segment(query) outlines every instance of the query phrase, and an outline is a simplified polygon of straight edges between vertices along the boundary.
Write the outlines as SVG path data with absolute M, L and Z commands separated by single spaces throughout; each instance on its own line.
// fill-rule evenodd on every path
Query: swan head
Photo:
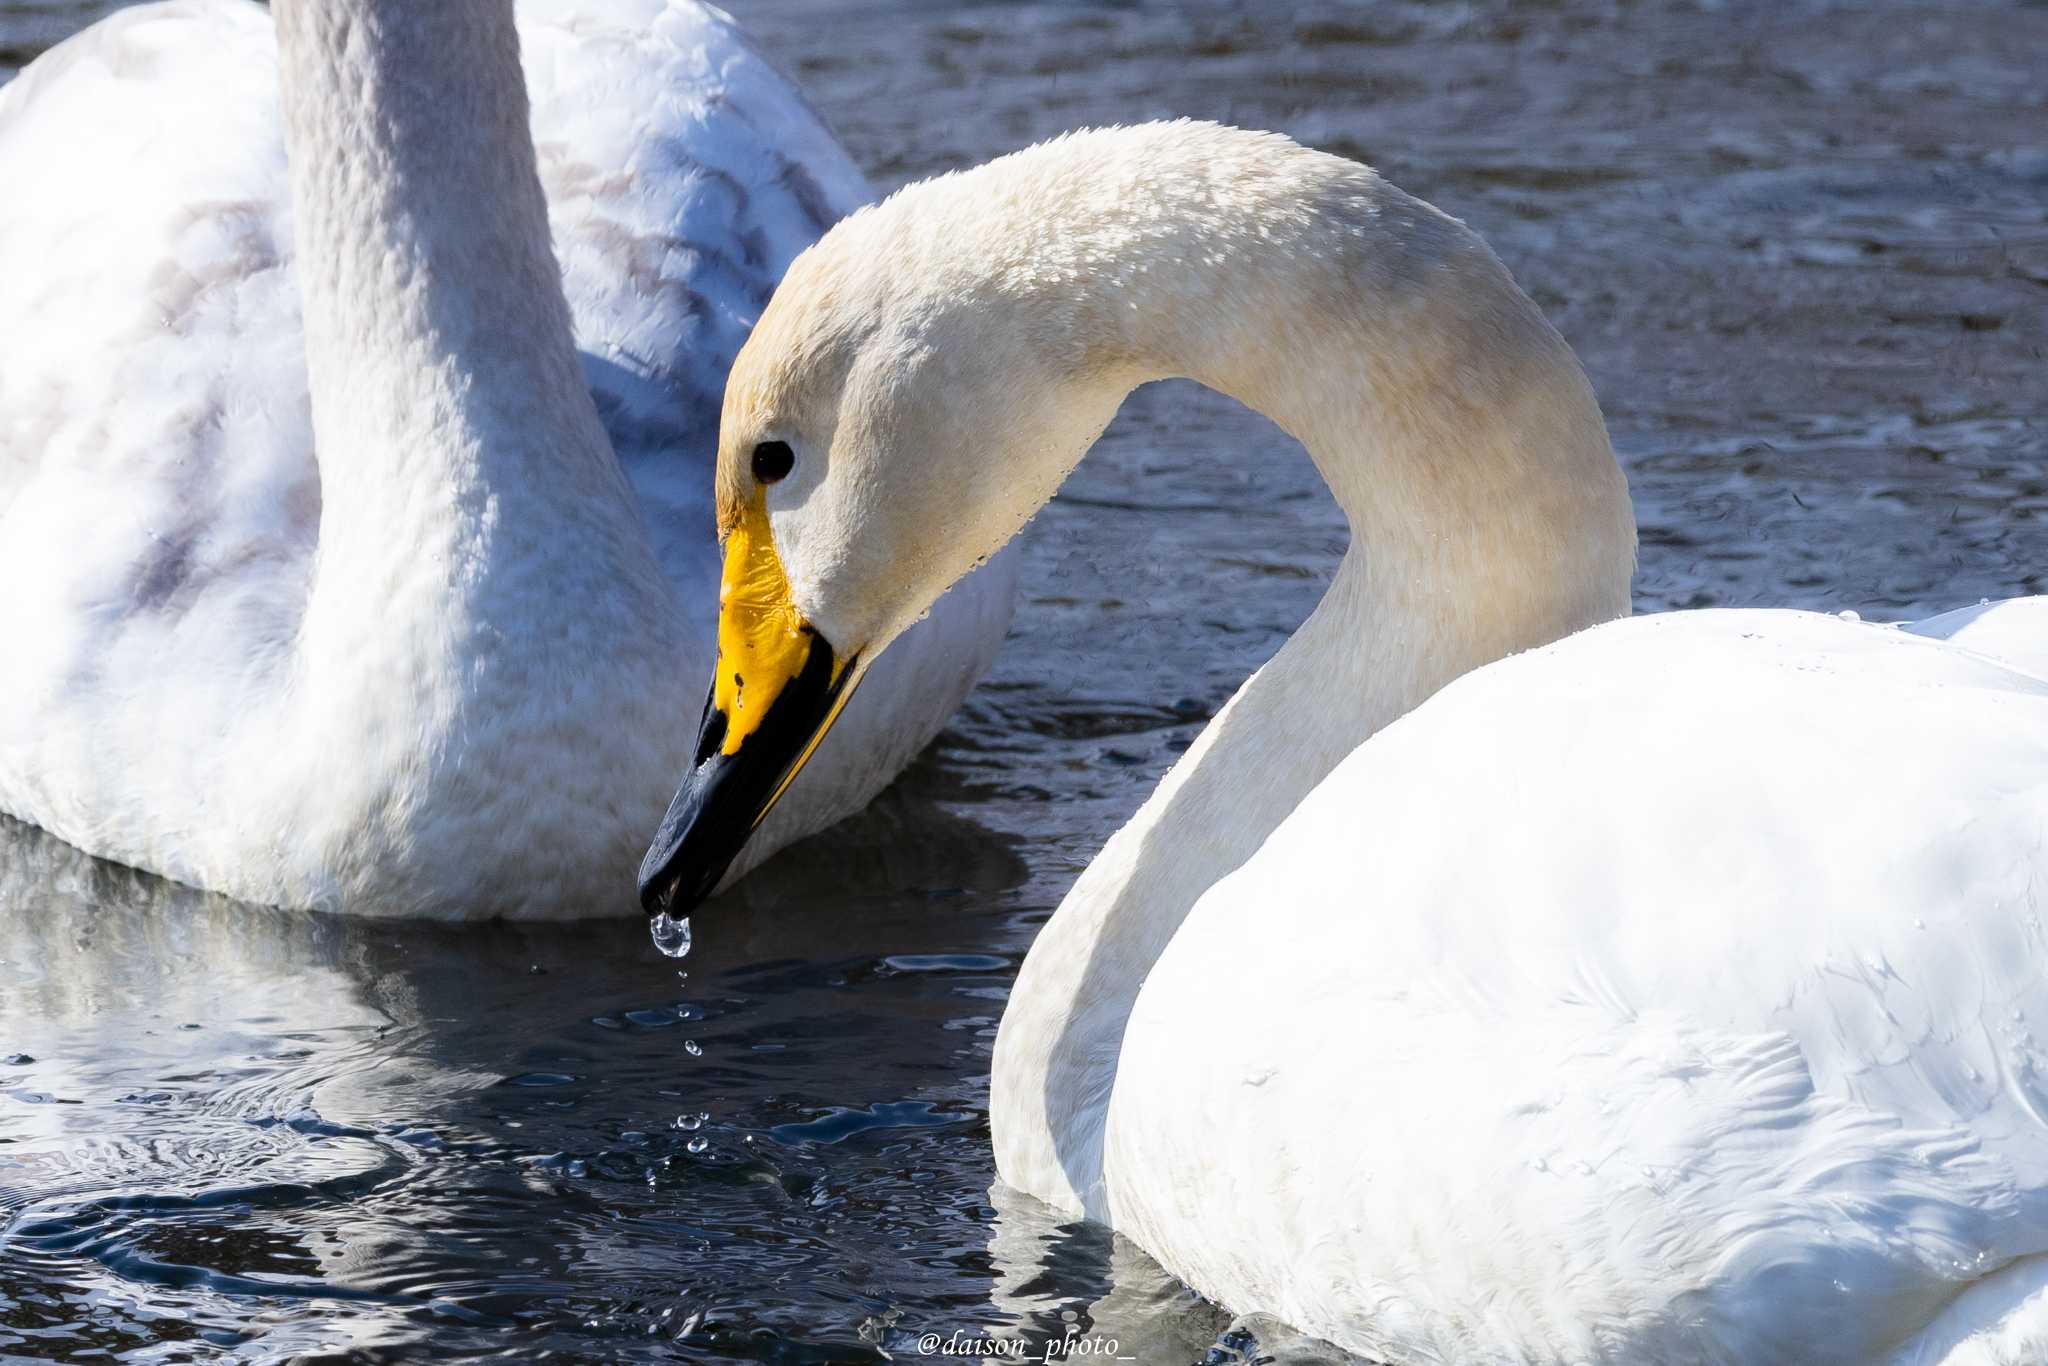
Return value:
M 641 900 L 651 910 L 683 911 L 705 897 L 843 707 L 868 663 L 952 584 L 1011 538 L 1056 490 L 1138 382 L 1184 375 L 1275 417 L 1309 445 L 1347 452 L 1322 468 L 1354 528 L 1377 538 L 1389 563 L 1406 553 L 1443 602 L 1455 602 L 1460 658 L 1474 664 L 1627 611 L 1634 522 L 1591 389 L 1571 352 L 1474 233 L 1355 164 L 1273 135 L 1178 121 L 1077 133 L 906 190 L 839 223 L 794 263 L 734 365 L 722 410 L 716 498 L 724 556 L 719 657 L 696 756 L 641 868 Z
M 1047 269 L 1004 162 L 912 187 L 843 221 L 794 263 L 731 370 L 722 411 L 717 478 L 718 527 L 723 550 L 718 661 L 693 762 L 641 866 L 640 887 L 646 909 L 680 914 L 711 893 L 742 844 L 806 761 L 877 654 L 957 581 L 1002 547 L 1040 508 L 1107 423 L 1132 384 L 1112 336 L 1091 317 L 1084 296 Z

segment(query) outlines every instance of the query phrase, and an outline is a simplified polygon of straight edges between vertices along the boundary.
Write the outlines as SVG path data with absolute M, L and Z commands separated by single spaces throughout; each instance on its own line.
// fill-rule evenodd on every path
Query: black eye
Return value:
M 758 444 L 752 452 L 751 466 L 755 479 L 764 484 L 772 484 L 787 476 L 793 468 L 795 458 L 793 450 L 785 441 L 769 441 Z

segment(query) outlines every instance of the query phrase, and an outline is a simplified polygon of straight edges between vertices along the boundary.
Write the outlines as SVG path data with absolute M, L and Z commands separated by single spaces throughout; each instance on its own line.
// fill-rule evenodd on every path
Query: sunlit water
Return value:
M 1147 1362 L 1314 1354 L 1260 1323 L 1256 1345 L 1125 1246 L 990 1192 L 985 1086 L 990 1040 L 1021 953 L 1074 874 L 1215 707 L 1306 613 L 1344 543 L 1343 527 L 1293 443 L 1223 400 L 1170 384 L 1143 390 L 1028 538 L 1026 593 L 1006 656 L 945 741 L 873 811 L 778 862 L 696 917 L 690 957 L 668 961 L 633 920 L 552 928 L 391 926 L 246 909 L 89 861 L 20 826 L 0 826 L 0 1354 L 163 1361 L 380 1356 L 821 1361 L 916 1359 L 923 1334 L 1109 1335 Z M 1525 5 L 893 4 L 776 0 L 738 8 L 885 187 L 1081 124 L 1185 113 L 1280 129 L 1379 166 L 1482 230 L 1587 360 L 1628 470 L 1643 531 L 1639 606 L 1788 603 L 1892 617 L 2048 587 L 2048 85 L 2048 8 L 2036 5 L 1530 3 Z M 0 0 L 0 75 L 84 20 L 76 6 Z

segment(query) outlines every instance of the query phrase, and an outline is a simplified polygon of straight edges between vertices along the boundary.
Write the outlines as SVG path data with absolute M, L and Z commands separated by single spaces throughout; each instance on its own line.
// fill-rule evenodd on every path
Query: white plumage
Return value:
M 1944 640 L 2040 677 L 2048 678 L 2048 596 L 1993 601 L 1954 610 L 1905 626 L 1908 631 L 1924 636 Z
M 839 225 L 798 261 L 733 370 L 739 409 L 831 459 L 769 514 L 803 613 L 839 648 L 863 652 L 1036 512 L 1136 383 L 1184 374 L 1258 408 L 1303 442 L 1350 520 L 1354 542 L 1316 612 L 1232 699 L 1081 876 L 1034 943 L 1006 1007 L 993 1058 L 991 1132 L 1002 1178 L 1059 1209 L 1111 1222 L 1203 1294 L 1391 1363 L 2036 1362 L 2048 1347 L 2048 1049 L 2048 599 L 1986 605 L 1903 630 L 1797 611 L 1708 611 L 1626 619 L 1634 542 L 1630 505 L 1590 388 L 1570 352 L 1473 233 L 1355 165 L 1266 135 L 1182 123 L 1078 134 L 907 191 Z
M 122 12 L 50 51 L 0 92 L 0 459 L 0 806 L 96 853 L 252 899 L 388 914 L 551 916 L 631 912 L 636 857 L 686 753 L 712 652 L 718 562 L 710 506 L 716 416 L 726 367 L 791 257 L 867 193 L 860 176 L 807 105 L 718 11 L 681 0 L 523 0 L 517 15 L 532 122 L 444 175 L 403 178 L 369 152 L 294 204 L 272 19 L 239 0 L 184 0 Z M 1008 620 L 1007 564 L 944 603 L 897 670 L 907 686 L 855 704 L 857 734 L 821 753 L 749 852 L 756 858 L 859 807 L 931 737 L 990 659 Z M 512 17 L 487 4 L 454 46 L 418 63 L 451 94 L 440 105 L 402 90 L 371 111 L 377 41 L 302 69 L 308 124 L 351 155 L 372 117 L 403 121 L 413 100 L 433 138 L 479 137 L 469 93 L 515 96 L 519 74 L 486 39 Z M 557 302 L 511 299 L 496 338 L 436 351 L 447 315 L 391 322 L 440 287 L 482 298 L 527 288 L 465 242 L 529 228 L 559 257 L 576 352 L 551 334 Z M 380 322 L 336 339 L 334 439 L 315 442 L 303 298 L 310 284 Z M 297 216 L 309 202 L 342 216 L 374 190 L 395 220 L 336 229 L 357 257 L 307 262 Z M 606 474 L 585 398 L 519 385 L 522 364 L 554 373 L 558 351 L 579 362 L 632 496 Z M 443 217 L 452 225 L 412 277 L 377 277 Z M 407 34 L 402 5 L 360 4 L 361 34 Z M 546 226 L 519 218 L 537 147 Z M 380 417 L 362 395 L 403 393 L 414 428 Z M 308 621 L 340 621 L 324 663 Z M 427 506 L 475 477 L 474 505 Z M 446 569 L 451 579 L 412 599 L 402 586 Z
M 1139 992 L 1121 1048 L 1105 1163 L 1112 1219 L 1202 1289 L 1394 1361 L 1852 1362 L 1945 1359 L 1915 1340 L 1948 1300 L 1991 1273 L 2048 1252 L 2048 849 L 2048 682 L 1906 632 L 1788 611 L 1713 611 L 1627 619 L 1476 671 L 1369 740 L 1327 777 L 1243 867 L 1204 893 Z

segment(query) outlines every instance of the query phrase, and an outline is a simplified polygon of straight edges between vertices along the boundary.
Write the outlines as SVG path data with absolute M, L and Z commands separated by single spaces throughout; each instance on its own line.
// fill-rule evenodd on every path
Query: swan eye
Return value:
M 794 465 L 795 457 L 792 448 L 784 441 L 769 441 L 758 444 L 752 452 L 751 466 L 754 477 L 762 484 L 771 484 L 777 482 L 789 474 Z

